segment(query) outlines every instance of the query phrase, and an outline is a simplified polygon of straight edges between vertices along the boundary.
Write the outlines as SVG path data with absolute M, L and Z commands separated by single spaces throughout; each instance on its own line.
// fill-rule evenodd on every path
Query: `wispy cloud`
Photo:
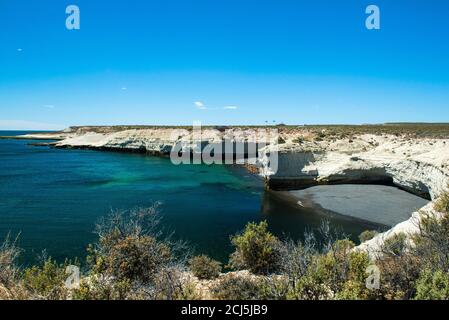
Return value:
M 18 52 L 22 52 L 24 50 L 22 48 L 18 48 L 17 50 Z
M 45 105 L 42 107 L 49 109 L 53 109 L 56 107 L 54 105 L 48 104 L 49 105 Z
M 127 87 L 122 87 L 121 89 L 122 91 L 126 91 L 127 89 Z
M 204 103 L 200 101 L 196 101 L 195 103 L 194 101 L 195 106 L 199 109 L 203 110 L 207 109 L 207 108 Z
M 234 105 L 227 105 L 223 107 L 211 107 L 207 106 L 201 101 L 198 101 L 194 102 L 195 107 L 202 110 L 224 110 L 235 110 L 239 108 L 238 106 Z

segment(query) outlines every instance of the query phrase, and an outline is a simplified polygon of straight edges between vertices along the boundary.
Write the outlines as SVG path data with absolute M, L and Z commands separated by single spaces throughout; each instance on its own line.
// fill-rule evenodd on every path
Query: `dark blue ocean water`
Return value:
M 239 231 L 250 221 L 268 220 L 271 230 L 279 235 L 287 234 L 299 239 L 306 229 L 317 227 L 325 216 L 312 211 L 289 205 L 268 193 L 264 192 L 262 181 L 243 170 L 221 166 L 189 165 L 175 166 L 167 159 L 136 154 L 79 150 L 64 150 L 28 145 L 33 141 L 0 139 L 0 240 L 10 232 L 13 236 L 19 234 L 19 244 L 24 250 L 23 261 L 30 262 L 44 249 L 56 259 L 84 257 L 86 245 L 95 240 L 94 227 L 99 218 L 106 215 L 113 209 L 127 209 L 150 206 L 154 201 L 162 201 L 161 211 L 164 228 L 175 231 L 175 238 L 186 240 L 195 248 L 196 252 L 209 254 L 218 259 L 225 260 L 230 252 L 229 236 Z M 354 237 L 371 226 L 342 217 L 332 217 L 331 222 Z M 0 132 L 0 136 L 21 134 L 21 132 Z

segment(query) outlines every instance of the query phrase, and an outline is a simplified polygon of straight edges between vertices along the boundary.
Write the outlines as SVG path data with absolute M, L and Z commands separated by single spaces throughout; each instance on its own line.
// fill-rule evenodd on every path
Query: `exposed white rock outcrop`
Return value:
M 363 135 L 351 141 L 323 142 L 311 142 L 300 144 L 288 143 L 266 148 L 268 153 L 278 152 L 278 171 L 274 173 L 267 172 L 267 177 L 274 180 L 279 179 L 286 180 L 299 179 L 310 180 L 316 183 L 323 182 L 329 182 L 352 179 L 391 178 L 396 185 L 414 192 L 428 192 L 433 198 L 439 195 L 446 187 L 449 176 L 449 140 L 434 139 L 405 140 L 393 136 L 389 137 L 383 137 L 368 135 Z M 264 165 L 264 158 L 260 163 Z
M 435 200 L 446 190 L 449 182 L 449 140 L 441 139 L 409 139 L 392 136 L 361 135 L 351 140 L 342 140 L 334 142 L 303 143 L 299 145 L 288 143 L 282 145 L 266 147 L 266 153 L 278 152 L 278 172 L 265 171 L 270 186 L 277 188 L 290 188 L 332 183 L 348 183 L 391 182 L 399 187 L 420 195 L 428 195 L 433 201 L 420 210 L 413 213 L 411 218 L 395 226 L 387 232 L 378 235 L 373 239 L 360 245 L 359 249 L 369 251 L 372 255 L 376 254 L 384 241 L 393 235 L 402 232 L 409 234 L 419 232 L 418 223 L 424 215 L 439 216 L 433 208 Z M 266 166 L 267 158 L 261 158 L 261 165 Z
M 420 223 L 424 217 L 435 217 L 440 218 L 442 215 L 442 213 L 438 212 L 434 209 L 434 202 L 431 202 L 422 208 L 418 211 L 413 213 L 410 219 L 407 220 L 398 224 L 389 230 L 383 233 L 379 234 L 372 239 L 363 243 L 357 247 L 358 250 L 362 250 L 368 252 L 370 256 L 374 258 L 380 256 L 382 253 L 382 246 L 386 240 L 395 235 L 401 234 L 405 234 L 410 238 L 411 235 L 419 233 L 420 229 L 419 230 Z

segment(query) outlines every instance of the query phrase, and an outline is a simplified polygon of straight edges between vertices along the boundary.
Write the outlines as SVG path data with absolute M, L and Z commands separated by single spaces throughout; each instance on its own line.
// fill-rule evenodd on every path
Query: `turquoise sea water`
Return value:
M 44 249 L 53 257 L 61 259 L 84 255 L 86 246 L 96 238 L 93 232 L 95 223 L 113 209 L 127 209 L 150 206 L 154 201 L 162 201 L 161 211 L 164 229 L 175 231 L 175 238 L 186 240 L 194 247 L 197 253 L 205 253 L 224 261 L 230 252 L 229 236 L 241 230 L 248 221 L 268 220 L 271 230 L 279 236 L 286 234 L 299 239 L 305 230 L 317 227 L 326 215 L 320 212 L 291 205 L 264 191 L 262 181 L 241 169 L 219 166 L 192 165 L 174 166 L 168 159 L 135 154 L 81 150 L 64 150 L 28 145 L 33 141 L 0 139 L 0 238 L 4 238 L 9 232 L 14 236 L 20 233 L 19 244 L 24 250 L 24 262 L 30 262 Z M 332 223 L 354 237 L 373 225 L 335 215 L 331 216 Z M 0 132 L 0 136 L 21 134 L 19 132 Z

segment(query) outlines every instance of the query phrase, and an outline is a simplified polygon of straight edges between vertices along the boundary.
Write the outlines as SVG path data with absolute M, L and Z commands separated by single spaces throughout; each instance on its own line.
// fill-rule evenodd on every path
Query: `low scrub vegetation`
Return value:
M 362 243 L 370 240 L 374 238 L 378 233 L 377 231 L 373 230 L 366 230 L 359 235 L 359 239 Z
M 321 139 L 333 137 L 342 139 L 352 137 L 350 136 L 361 134 L 371 134 L 382 135 L 386 134 L 400 136 L 406 136 L 412 138 L 446 138 L 449 134 L 449 123 L 386 123 L 388 124 L 368 125 L 306 125 L 302 126 L 294 125 L 284 125 L 284 124 L 260 126 L 229 126 L 225 127 L 209 126 L 203 126 L 204 129 L 215 129 L 221 131 L 228 129 L 250 129 L 267 127 L 269 128 L 276 127 L 280 133 L 287 134 L 298 131 L 305 132 L 309 132 L 320 140 Z M 177 129 L 192 130 L 192 126 L 135 126 L 91 126 L 71 127 L 70 130 L 79 134 L 90 132 L 105 133 L 111 133 L 129 130 L 160 129 Z
M 215 299 L 224 300 L 259 300 L 262 298 L 261 293 L 262 288 L 260 280 L 249 277 L 233 275 L 232 274 L 224 277 L 217 282 L 212 288 L 212 294 Z
M 236 250 L 231 256 L 229 266 L 235 269 L 249 269 L 252 273 L 261 275 L 268 274 L 278 271 L 280 268 L 281 263 L 280 248 L 280 241 L 272 234 L 267 230 L 269 225 L 265 221 L 258 224 L 254 223 L 249 223 L 242 234 L 231 237 L 231 243 L 235 246 Z
M 445 214 L 449 214 L 449 193 L 444 193 L 436 202 L 435 208 L 436 210 Z
M 212 259 L 205 255 L 201 255 L 191 258 L 189 261 L 189 267 L 192 272 L 197 278 L 201 279 L 205 279 L 209 280 L 217 278 L 220 274 L 222 269 L 221 263 L 217 261 Z
M 311 300 L 356 300 L 377 299 L 382 300 L 449 299 L 449 215 L 447 211 L 447 197 L 443 196 L 440 204 L 443 215 L 437 218 L 424 215 L 419 225 L 420 233 L 411 238 L 399 233 L 386 240 L 377 255 L 370 256 L 365 252 L 357 250 L 354 243 L 331 229 L 329 222 L 323 222 L 321 228 L 305 234 L 302 242 L 278 238 L 270 232 L 267 222 L 249 223 L 242 232 L 229 238 L 235 250 L 230 256 L 227 267 L 230 271 L 223 274 L 221 263 L 203 255 L 192 257 L 185 243 L 176 241 L 160 232 L 157 206 L 147 209 L 140 209 L 129 212 L 115 212 L 99 223 L 97 229 L 98 241 L 89 246 L 87 260 L 83 265 L 78 282 L 71 283 L 67 281 L 67 266 L 72 265 L 79 266 L 78 261 L 59 263 L 44 255 L 35 266 L 20 268 L 16 263 L 21 251 L 9 236 L 0 248 L 0 299 L 108 300 L 117 299 L 230 299 L 253 300 L 265 299 L 280 300 L 288 299 Z M 362 241 L 370 240 L 377 233 L 370 231 L 359 236 Z

